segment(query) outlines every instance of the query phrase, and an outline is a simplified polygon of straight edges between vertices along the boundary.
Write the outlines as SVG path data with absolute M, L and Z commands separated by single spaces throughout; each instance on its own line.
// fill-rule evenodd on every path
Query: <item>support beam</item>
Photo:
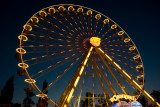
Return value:
M 80 77 L 82 74 L 86 64 L 88 60 L 93 49 L 93 47 L 91 47 L 88 52 L 86 56 L 84 58 L 79 65 L 72 78 L 68 85 L 65 89 L 65 90 L 62 95 L 57 104 L 58 106 L 59 107 L 67 107 L 68 103 L 69 103 L 75 89 L 79 81 Z
M 98 65 L 97 67 L 95 62 L 91 57 L 91 62 L 94 69 L 98 78 L 100 83 L 102 87 L 105 98 L 106 98 L 106 94 L 107 96 L 105 88 L 104 87 L 101 79 L 100 76 L 99 71 L 98 73 L 99 70 Z
M 102 72 L 95 61 L 94 62 L 95 67 L 96 66 L 98 71 L 101 75 L 109 87 L 109 88 L 114 96 L 115 94 L 116 96 L 116 93 L 111 85 Z
M 80 97 L 82 99 L 92 99 L 93 97 Z M 94 97 L 95 99 L 101 99 L 105 97 L 103 97 Z M 77 99 L 78 99 L 80 98 L 75 96 L 72 98 Z
M 124 93 L 125 94 L 127 95 L 127 93 L 124 88 L 124 86 L 122 86 L 121 82 L 118 80 L 114 73 L 111 69 L 110 67 L 104 59 L 100 53 L 101 52 L 98 52 L 97 48 L 96 51 L 99 55 L 101 59 L 108 69 L 111 75 L 113 76 L 117 83 L 120 87 L 121 89 Z
M 152 105 L 153 103 L 155 107 L 160 107 L 160 104 L 153 99 L 152 96 L 149 95 L 141 86 L 128 75 L 125 70 L 124 70 L 115 62 L 101 49 L 99 48 L 95 48 L 97 52 L 104 56 L 113 66 L 119 70 L 122 75 L 124 75 L 127 80 L 131 83 L 141 92 L 142 92 L 142 93 L 146 98 L 152 102 Z

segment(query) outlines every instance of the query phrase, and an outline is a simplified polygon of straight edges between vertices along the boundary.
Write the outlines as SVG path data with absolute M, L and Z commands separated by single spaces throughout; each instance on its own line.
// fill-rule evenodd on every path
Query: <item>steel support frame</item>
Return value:
M 102 72 L 99 68 L 96 62 L 92 59 L 91 58 L 93 65 L 94 65 L 96 66 L 98 71 L 98 72 L 97 71 L 96 72 L 96 74 L 98 74 L 98 73 L 99 72 L 103 78 L 109 87 L 109 88 L 114 96 L 115 94 L 116 96 L 116 93 L 113 88 L 110 84 L 108 80 L 106 78 Z M 95 71 L 97 69 L 95 67 Z M 96 75 L 98 76 L 100 75 L 98 75 Z M 94 67 L 94 66 L 93 66 L 93 67 Z
M 114 73 L 111 69 L 110 67 L 105 60 L 106 59 L 103 59 L 102 55 L 96 50 L 100 57 L 103 62 L 108 69 L 109 73 L 113 76 L 119 86 L 124 93 L 124 94 L 128 94 L 127 93 L 124 88 L 124 86 L 122 86 L 121 82 L 118 80 Z M 114 93 L 114 95 L 115 95 L 115 94 Z
M 65 90 L 59 100 L 57 104 L 58 106 L 59 107 L 67 107 L 69 102 L 70 102 L 70 100 L 78 83 L 82 74 L 87 63 L 93 49 L 93 47 L 91 46 L 88 52 L 81 62 L 80 63 L 77 69 L 72 77 L 71 81 L 69 83 L 65 89 Z
M 106 58 L 115 68 L 119 70 L 121 74 L 125 76 L 125 78 L 137 88 L 146 98 L 152 102 L 153 105 L 154 103 L 154 106 L 159 107 L 160 107 L 160 104 L 154 100 L 152 96 L 147 93 L 138 83 L 131 78 L 132 77 L 128 75 L 125 70 L 124 70 L 115 62 L 109 57 L 110 56 L 106 54 L 101 48 L 97 48 L 95 47 L 96 52 L 100 54 Z
M 99 69 L 94 60 L 92 59 L 94 58 L 91 58 L 91 62 L 93 67 L 95 71 L 99 81 L 103 90 L 103 92 L 105 96 L 106 99 L 106 94 L 107 96 L 106 91 L 104 87 L 99 73 Z

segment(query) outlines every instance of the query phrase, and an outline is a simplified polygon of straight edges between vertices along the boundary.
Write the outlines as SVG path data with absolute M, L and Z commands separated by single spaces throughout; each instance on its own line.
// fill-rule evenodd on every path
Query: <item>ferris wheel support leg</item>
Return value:
M 65 89 L 65 90 L 59 100 L 58 103 L 57 102 L 58 107 L 67 107 L 68 103 L 69 103 L 75 89 L 79 81 L 80 77 L 82 74 L 86 64 L 87 64 L 87 62 L 93 49 L 93 47 L 91 47 L 88 52 L 86 56 L 84 58 L 79 65 L 77 69 L 72 77 L 72 78 L 68 85 Z
M 119 81 L 113 72 L 110 67 L 103 58 L 99 51 L 95 48 L 97 53 L 98 53 L 101 59 L 105 65 L 108 69 L 111 75 L 113 76 L 117 83 L 120 87 L 121 89 L 124 93 L 125 94 L 127 95 L 127 93 L 124 88 L 124 85 L 123 87 L 120 81 Z
M 103 90 L 103 92 L 105 96 L 106 99 L 106 94 L 107 96 L 106 91 L 102 82 L 102 78 L 101 80 L 100 75 L 98 72 L 100 72 L 100 71 L 97 65 L 93 59 L 91 57 L 91 62 L 95 71 L 99 81 Z
M 147 99 L 151 101 L 151 103 L 155 105 L 155 107 L 160 107 L 160 104 L 154 100 L 152 96 L 147 93 L 138 83 L 131 78 L 132 77 L 128 75 L 125 70 L 121 68 L 118 64 L 111 59 L 104 51 L 99 48 L 95 48 L 97 52 L 98 52 L 106 58 L 115 68 L 119 70 L 122 75 L 124 75 L 127 80 L 131 83 L 141 92 L 142 92 L 142 93 Z
M 103 78 L 106 82 L 109 87 L 109 88 L 111 91 L 113 95 L 116 95 L 116 93 L 113 88 L 110 84 L 104 75 L 103 74 L 102 71 L 99 68 L 96 62 L 93 59 L 91 59 L 92 65 L 95 65 L 95 66 L 93 66 L 96 72 L 98 78 L 99 79 L 98 71 L 102 75 Z M 96 71 L 96 68 L 97 68 L 98 72 Z M 100 81 L 100 80 L 99 80 Z M 100 83 L 101 83 L 101 82 Z M 105 94 L 106 95 L 106 94 Z

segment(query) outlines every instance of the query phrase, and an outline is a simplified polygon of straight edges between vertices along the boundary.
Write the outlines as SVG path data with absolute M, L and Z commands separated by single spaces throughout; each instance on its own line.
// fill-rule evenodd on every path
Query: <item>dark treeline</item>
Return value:
M 14 96 L 13 94 L 14 92 L 14 78 L 13 76 L 9 78 L 5 85 L 2 89 L 1 91 L 0 102 L 0 107 L 30 107 L 34 106 L 41 107 L 48 107 L 48 105 L 47 100 L 45 100 L 41 98 L 40 97 L 38 101 L 37 102 L 36 104 L 32 99 L 33 95 L 34 97 L 35 95 L 33 92 L 33 88 L 29 87 L 25 87 L 24 89 L 26 96 L 22 102 L 22 104 L 17 103 L 13 103 L 12 100 Z M 94 97 L 102 97 L 102 98 L 98 100 L 98 105 L 97 103 L 96 107 L 108 107 L 106 106 L 111 104 L 112 103 L 108 100 L 107 101 L 105 100 L 110 98 L 109 97 L 105 99 L 104 100 L 104 95 L 102 94 L 94 94 Z M 154 107 L 142 94 L 137 101 L 141 103 L 143 107 Z M 80 107 L 84 107 L 93 106 L 93 100 L 92 98 L 90 99 L 85 99 L 80 101 Z M 160 89 L 159 91 L 153 90 L 151 94 L 151 95 L 156 101 L 160 103 Z M 46 89 L 47 85 L 47 81 L 45 80 L 43 83 L 43 85 L 42 90 Z M 86 95 L 86 97 L 93 97 L 93 94 L 91 92 L 87 92 Z M 44 94 L 46 94 L 49 92 L 47 91 L 46 90 Z M 104 102 L 108 102 L 106 103 Z
M 13 103 L 12 100 L 14 96 L 13 94 L 14 90 L 14 86 L 13 81 L 14 83 L 14 78 L 13 76 L 9 78 L 5 85 L 2 89 L 1 91 L 0 102 L 0 107 L 31 107 L 36 105 L 38 107 L 48 107 L 48 105 L 47 101 L 42 99 L 43 98 L 39 98 L 38 103 L 35 103 L 32 99 L 33 95 L 34 97 L 35 95 L 33 92 L 33 88 L 29 87 L 24 87 L 24 89 L 26 96 L 22 102 L 22 104 L 17 103 Z M 47 86 L 47 84 L 46 79 L 43 83 L 43 85 L 42 90 L 44 90 Z M 47 94 L 49 92 L 47 91 L 43 94 Z

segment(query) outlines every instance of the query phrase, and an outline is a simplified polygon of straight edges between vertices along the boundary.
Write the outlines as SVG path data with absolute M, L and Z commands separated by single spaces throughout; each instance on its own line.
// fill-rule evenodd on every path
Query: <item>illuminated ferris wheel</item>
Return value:
M 144 80 L 144 72 L 143 63 L 140 55 L 135 45 L 132 40 L 126 32 L 116 23 L 108 17 L 99 12 L 87 7 L 77 5 L 67 4 L 63 4 L 59 5 L 54 5 L 43 9 L 33 15 L 27 22 L 23 27 L 22 33 L 18 36 L 19 40 L 19 46 L 16 50 L 19 54 L 19 59 L 22 61 L 17 65 L 22 69 L 18 70 L 18 75 L 26 75 L 27 79 L 24 80 L 33 88 L 27 88 L 31 90 L 33 89 L 37 92 L 36 96 L 46 100 L 51 106 L 66 107 L 71 102 L 75 102 L 74 105 L 79 106 L 81 101 L 86 99 L 91 100 L 91 105 L 95 106 L 97 102 L 103 99 L 103 103 L 107 105 L 111 104 L 115 101 L 120 101 L 123 99 L 130 101 L 136 101 L 141 93 L 145 95 L 150 101 L 158 105 L 154 100 L 147 92 L 143 90 Z M 46 89 L 41 90 L 40 88 L 44 79 L 49 83 Z M 92 95 L 86 95 L 86 93 L 90 93 Z M 45 94 L 47 90 L 49 93 Z

